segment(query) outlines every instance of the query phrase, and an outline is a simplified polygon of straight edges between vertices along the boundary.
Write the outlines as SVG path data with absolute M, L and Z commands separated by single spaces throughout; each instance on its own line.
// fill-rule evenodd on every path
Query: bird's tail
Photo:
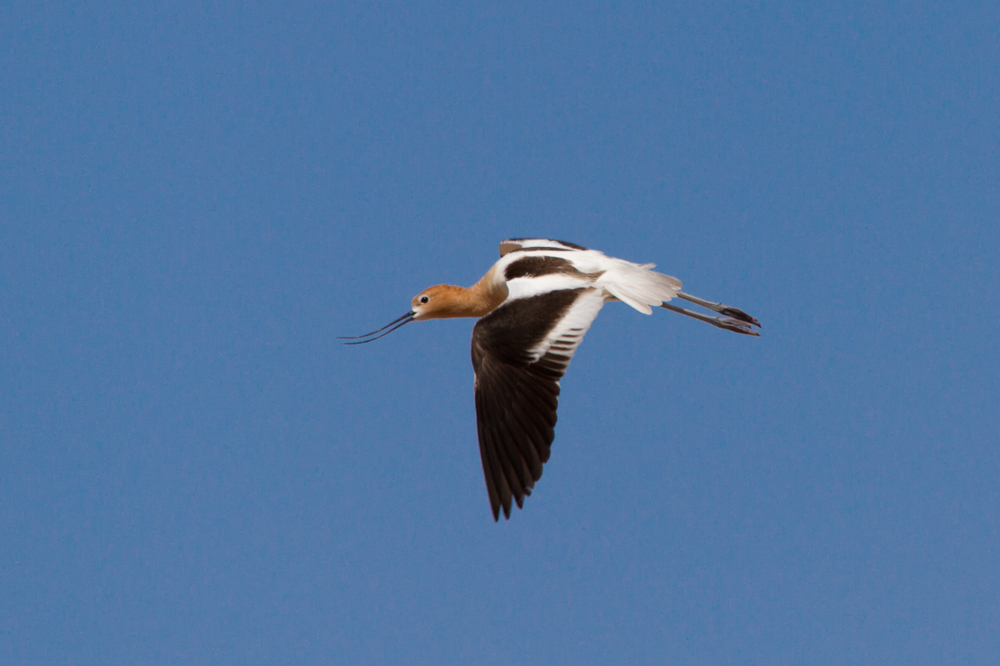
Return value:
M 638 264 L 622 261 L 620 266 L 608 272 L 597 281 L 606 292 L 644 314 L 652 314 L 652 307 L 658 307 L 674 298 L 682 287 L 681 281 L 674 277 L 653 271 L 655 264 Z

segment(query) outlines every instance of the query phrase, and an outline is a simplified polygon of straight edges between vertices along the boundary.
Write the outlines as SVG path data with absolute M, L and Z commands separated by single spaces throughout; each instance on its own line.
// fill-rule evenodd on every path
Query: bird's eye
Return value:
M 420 304 L 425 304 L 429 302 L 429 297 L 425 295 L 419 299 Z

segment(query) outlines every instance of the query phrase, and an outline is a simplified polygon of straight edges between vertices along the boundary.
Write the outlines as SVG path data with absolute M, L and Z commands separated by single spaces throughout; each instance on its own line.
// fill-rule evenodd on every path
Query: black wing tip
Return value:
M 502 509 L 502 513 L 505 521 L 510 521 L 511 509 L 509 506 L 502 506 L 504 507 L 496 506 L 498 507 L 493 507 L 492 512 L 495 524 L 499 522 L 499 518 L 501 514 L 501 507 Z
M 531 496 L 531 488 L 525 488 L 522 496 L 512 496 L 513 504 L 509 501 L 504 503 L 491 504 L 491 508 L 493 516 L 495 522 L 499 522 L 499 517 L 502 510 L 505 520 L 509 521 L 513 510 L 514 503 L 519 510 L 523 510 L 523 504 L 524 498 Z

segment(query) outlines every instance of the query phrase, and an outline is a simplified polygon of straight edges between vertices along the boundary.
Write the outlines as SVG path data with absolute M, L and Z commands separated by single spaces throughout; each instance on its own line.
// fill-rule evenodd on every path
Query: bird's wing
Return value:
M 511 252 L 524 249 L 544 249 L 570 251 L 574 250 L 583 251 L 588 249 L 579 245 L 567 242 L 550 239 L 535 239 L 515 238 L 502 241 L 499 247 L 500 258 Z
M 542 473 L 542 466 L 549 458 L 557 416 L 559 384 L 576 350 L 604 302 L 601 290 L 590 288 L 560 290 L 508 301 L 475 324 L 472 337 L 472 360 L 475 372 L 475 398 L 480 452 L 491 508 L 496 521 L 502 506 L 505 517 L 509 519 L 512 497 L 520 507 Z

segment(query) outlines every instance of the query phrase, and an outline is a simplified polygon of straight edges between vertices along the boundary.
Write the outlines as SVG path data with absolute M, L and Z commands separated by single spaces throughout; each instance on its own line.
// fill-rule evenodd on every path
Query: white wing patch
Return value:
M 547 354 L 560 364 L 567 366 L 586 333 L 602 308 L 605 300 L 600 289 L 589 289 L 579 296 L 565 315 L 553 327 L 542 342 L 529 351 L 536 362 Z
M 517 278 L 507 281 L 508 295 L 506 302 L 536 296 L 561 290 L 576 289 L 592 286 L 593 280 L 583 277 L 565 274 L 551 274 L 542 276 Z
M 498 279 L 502 279 L 507 267 L 525 256 L 547 256 L 568 261 L 582 275 L 556 274 L 518 278 L 507 281 L 509 292 L 507 301 L 530 297 L 559 290 L 586 287 L 599 288 L 606 300 L 620 300 L 636 310 L 649 316 L 653 308 L 673 299 L 682 288 L 681 280 L 655 271 L 655 263 L 639 264 L 608 256 L 598 251 L 580 249 L 552 239 L 512 239 L 501 242 L 500 249 L 502 258 L 496 265 Z

